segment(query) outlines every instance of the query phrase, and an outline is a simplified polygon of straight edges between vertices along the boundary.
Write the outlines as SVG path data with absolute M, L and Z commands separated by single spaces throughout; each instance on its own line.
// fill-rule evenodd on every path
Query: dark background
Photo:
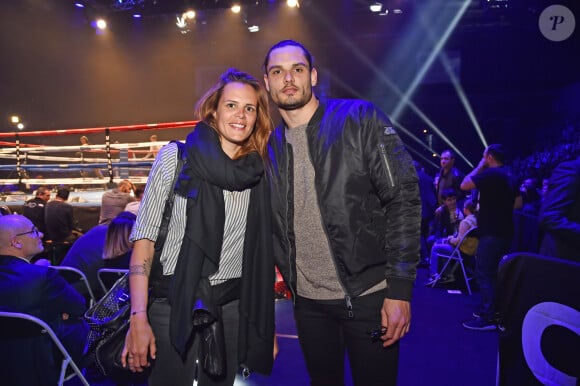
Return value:
M 268 48 L 278 40 L 289 38 L 300 40 L 313 52 L 319 72 L 318 94 L 333 97 L 360 97 L 373 101 L 389 114 L 393 114 L 406 91 L 464 2 L 452 0 L 391 0 L 382 2 L 391 12 L 385 16 L 369 13 L 368 6 L 373 1 L 351 0 L 304 0 L 299 9 L 289 9 L 282 0 L 242 1 L 245 11 L 235 16 L 228 8 L 230 1 L 141 0 L 141 5 L 125 11 L 114 8 L 115 0 L 91 0 L 89 6 L 78 10 L 70 0 L 8 0 L 0 2 L 0 131 L 14 131 L 8 117 L 19 114 L 29 130 L 61 129 L 192 120 L 194 103 L 225 68 L 237 67 L 261 78 L 261 63 Z M 580 14 L 577 1 L 518 0 L 498 1 L 473 0 L 443 47 L 488 144 L 498 142 L 506 144 L 514 155 L 526 155 L 551 143 L 570 122 L 580 122 Z M 404 108 L 394 118 L 402 136 L 415 158 L 433 168 L 439 161 L 431 155 L 450 147 L 436 132 L 429 143 L 423 129 L 434 132 L 427 122 L 435 126 L 475 165 L 485 147 L 440 62 L 437 58 L 410 98 L 416 109 Z M 543 37 L 538 28 L 538 16 L 546 6 L 557 3 L 567 6 L 576 15 L 576 29 L 571 37 L 561 42 L 551 42 Z M 29 143 L 78 145 L 78 137 L 27 137 Z M 189 4 L 197 9 L 197 19 L 188 24 L 187 33 L 177 28 L 175 22 Z M 151 132 L 114 133 L 113 140 L 125 141 L 146 140 Z M 90 24 L 97 14 L 108 18 L 109 30 L 97 34 Z M 184 132 L 160 132 L 160 141 L 183 136 Z M 472 167 L 458 156 L 458 166 L 466 172 Z M 92 143 L 103 143 L 102 134 L 89 135 Z M 246 27 L 260 24 L 260 33 L 249 33 Z M 130 16 L 135 9 L 145 15 L 139 21 Z M 393 14 L 395 8 L 403 9 L 403 14 Z

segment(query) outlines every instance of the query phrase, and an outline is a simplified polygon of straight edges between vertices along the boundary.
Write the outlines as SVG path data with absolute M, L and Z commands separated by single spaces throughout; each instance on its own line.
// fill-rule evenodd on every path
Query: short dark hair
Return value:
M 68 199 L 70 193 L 69 189 L 65 188 L 59 188 L 57 191 L 56 196 L 65 200 L 69 200 Z
M 451 197 L 457 197 L 457 192 L 455 189 L 451 188 L 446 188 L 448 189 L 444 189 L 441 193 L 442 198 L 445 199 Z
M 496 161 L 499 163 L 503 164 L 505 163 L 507 154 L 504 148 L 501 144 L 492 144 L 487 147 L 487 148 L 485 152 L 489 155 Z
M 451 159 L 455 159 L 456 157 L 455 153 L 452 150 L 446 149 L 441 152 L 441 157 L 445 152 L 449 153 Z
M 310 71 L 313 67 L 314 63 L 314 58 L 308 49 L 302 44 L 294 40 L 288 39 L 286 40 L 282 40 L 272 46 L 268 51 L 265 57 L 263 64 L 263 70 L 265 74 L 267 74 L 270 57 L 272 51 L 276 49 L 288 46 L 292 46 L 300 48 L 303 52 L 306 59 L 308 63 Z
M 470 199 L 466 199 L 464 203 L 464 208 L 466 208 L 470 213 L 475 214 L 477 210 L 477 205 Z

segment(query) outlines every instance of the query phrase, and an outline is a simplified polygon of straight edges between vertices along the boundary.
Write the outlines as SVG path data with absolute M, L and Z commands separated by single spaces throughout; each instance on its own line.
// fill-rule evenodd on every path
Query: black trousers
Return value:
M 381 325 L 381 309 L 385 293 L 383 290 L 378 292 L 352 299 L 353 317 L 349 317 L 345 301 L 319 301 L 297 297 L 294 311 L 300 343 L 305 359 L 312 386 L 337 386 L 344 385 L 344 369 L 345 351 L 347 354 L 355 386 L 395 386 L 397 377 L 399 352 L 399 343 L 384 349 L 380 342 L 373 342 L 367 332 Z
M 199 334 L 195 334 L 194 338 L 189 347 L 185 360 L 182 359 L 170 342 L 169 331 L 169 324 L 170 306 L 165 297 L 154 301 L 149 310 L 149 319 L 156 339 L 157 353 L 148 382 L 149 386 L 191 386 L 197 373 L 198 386 L 232 386 L 239 367 L 237 355 L 238 347 L 239 309 L 239 300 L 231 301 L 220 307 L 223 321 L 226 350 L 227 371 L 225 377 L 218 379 L 208 376 L 202 369 L 200 364 L 196 370 L 196 362 L 199 352 Z

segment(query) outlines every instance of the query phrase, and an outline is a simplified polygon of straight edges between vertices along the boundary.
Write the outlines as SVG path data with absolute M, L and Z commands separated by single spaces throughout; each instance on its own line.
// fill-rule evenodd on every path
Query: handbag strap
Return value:
M 150 276 L 150 286 L 154 286 L 158 284 L 162 275 L 162 266 L 160 262 L 160 257 L 168 232 L 168 227 L 172 214 L 175 192 L 175 185 L 184 163 L 183 150 L 184 146 L 180 141 L 173 140 L 169 143 L 174 143 L 177 147 L 177 163 L 170 190 L 167 199 L 166 199 L 158 236 L 154 245 L 154 254 Z

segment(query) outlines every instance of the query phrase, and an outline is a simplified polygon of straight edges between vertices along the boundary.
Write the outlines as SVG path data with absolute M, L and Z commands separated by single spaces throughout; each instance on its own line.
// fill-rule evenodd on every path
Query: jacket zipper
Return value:
M 395 186 L 394 179 L 392 175 L 392 171 L 389 163 L 386 150 L 385 145 L 384 143 L 381 143 L 377 146 L 379 146 L 380 153 L 386 168 L 388 183 L 390 188 L 394 188 Z

